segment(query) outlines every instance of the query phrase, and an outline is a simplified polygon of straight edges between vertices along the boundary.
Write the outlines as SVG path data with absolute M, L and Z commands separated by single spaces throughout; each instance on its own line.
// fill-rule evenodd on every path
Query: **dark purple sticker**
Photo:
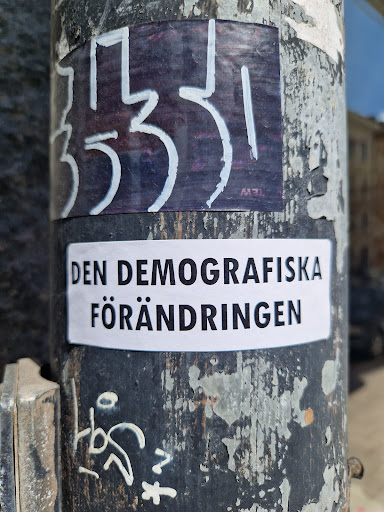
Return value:
M 53 86 L 54 102 L 52 144 L 52 218 L 148 211 L 229 210 L 282 211 L 282 149 L 278 30 L 268 26 L 211 20 L 201 21 L 162 22 L 120 29 L 98 36 L 70 54 L 57 65 Z

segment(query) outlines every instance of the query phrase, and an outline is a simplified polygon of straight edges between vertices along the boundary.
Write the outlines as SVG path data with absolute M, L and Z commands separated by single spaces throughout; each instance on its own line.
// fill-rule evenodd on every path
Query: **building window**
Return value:
M 367 143 L 363 142 L 362 144 L 361 142 L 361 159 L 362 161 L 366 161 L 368 158 L 368 147 Z
M 354 155 L 356 146 L 356 143 L 354 139 L 349 138 L 349 156 L 351 159 Z
M 365 248 L 362 248 L 360 255 L 360 270 L 363 275 L 367 275 L 368 273 L 368 248 L 364 247 Z

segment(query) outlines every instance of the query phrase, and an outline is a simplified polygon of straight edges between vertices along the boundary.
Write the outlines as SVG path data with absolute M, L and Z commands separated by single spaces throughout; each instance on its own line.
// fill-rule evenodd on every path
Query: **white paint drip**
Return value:
M 216 185 L 216 189 L 206 203 L 210 208 L 214 201 L 223 191 L 229 179 L 232 164 L 233 150 L 230 140 L 230 135 L 228 129 L 224 120 L 214 106 L 207 100 L 215 91 L 215 20 L 211 19 L 209 22 L 208 31 L 207 61 L 206 85 L 205 89 L 194 87 L 179 87 L 179 96 L 184 99 L 198 104 L 209 112 L 212 116 L 218 128 L 223 147 L 223 159 L 224 165 L 220 173 L 220 182 Z
M 342 32 L 338 22 L 338 15 L 336 9 L 331 0 L 290 0 L 294 3 L 302 8 L 311 21 L 304 21 L 299 23 L 292 18 L 286 17 L 286 20 L 289 24 L 297 33 L 297 37 L 317 47 L 326 53 L 336 62 L 338 62 L 339 54 L 344 60 L 344 40 Z
M 62 68 L 59 64 L 56 64 L 55 69 L 60 76 L 68 78 L 67 87 L 67 103 L 62 112 L 58 129 L 51 134 L 50 139 L 51 145 L 59 135 L 65 134 L 65 137 L 59 161 L 62 163 L 67 163 L 71 169 L 72 177 L 72 188 L 68 199 L 60 215 L 61 218 L 66 218 L 72 209 L 77 197 L 79 185 L 79 172 L 77 164 L 73 156 L 68 153 L 69 142 L 72 134 L 72 125 L 67 120 L 67 116 L 73 105 L 73 93 L 74 69 L 71 67 Z

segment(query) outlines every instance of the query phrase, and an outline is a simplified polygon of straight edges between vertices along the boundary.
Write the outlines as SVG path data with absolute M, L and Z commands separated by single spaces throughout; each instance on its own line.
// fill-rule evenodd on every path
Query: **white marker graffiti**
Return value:
M 251 148 L 250 158 L 258 159 L 258 152 L 256 134 L 252 101 L 249 71 L 246 66 L 242 66 L 241 71 L 242 84 L 243 92 L 243 98 L 244 110 L 246 125 L 247 130 L 248 142 Z
M 136 425 L 132 423 L 122 422 L 112 426 L 107 432 L 101 427 L 95 428 L 95 410 L 92 406 L 89 410 L 89 427 L 79 431 L 79 422 L 78 405 L 75 382 L 72 378 L 71 383 L 74 407 L 74 422 L 73 455 L 76 455 L 79 441 L 88 436 L 88 451 L 90 455 L 102 455 L 109 446 L 115 449 L 116 453 L 111 453 L 103 465 L 103 470 L 108 471 L 113 463 L 114 463 L 128 486 L 132 486 L 134 479 L 134 474 L 131 462 L 127 452 L 112 436 L 113 432 L 124 431 L 128 431 L 134 434 L 141 450 L 145 448 L 146 444 L 145 436 L 142 430 Z M 176 497 L 177 493 L 175 489 L 168 487 L 160 487 L 160 483 L 156 481 L 153 485 L 146 482 L 142 482 L 143 489 L 142 498 L 146 500 L 152 499 L 155 505 L 160 504 L 160 496 Z M 118 401 L 118 395 L 113 392 L 104 392 L 97 397 L 96 406 L 102 411 L 114 408 Z M 153 466 L 152 471 L 157 474 L 162 474 L 162 468 L 172 460 L 172 456 L 161 449 L 157 448 L 154 455 L 165 457 L 160 463 Z M 99 479 L 101 475 L 94 471 L 79 465 L 78 472 Z
M 90 62 L 90 106 L 93 110 L 97 110 L 97 45 L 108 47 L 116 44 L 121 43 L 122 47 L 121 68 L 121 97 L 124 104 L 131 105 L 142 102 L 146 102 L 140 111 L 131 121 L 129 128 L 130 133 L 144 133 L 149 135 L 153 135 L 159 138 L 167 150 L 169 163 L 168 168 L 168 172 L 163 189 L 158 197 L 155 201 L 148 209 L 149 212 L 157 212 L 163 206 L 170 196 L 173 190 L 177 174 L 178 162 L 178 154 L 174 143 L 170 137 L 160 128 L 144 122 L 157 106 L 160 97 L 156 91 L 148 89 L 135 93 L 131 93 L 130 88 L 129 45 L 129 28 L 125 27 L 97 37 L 91 41 Z
M 90 215 L 97 215 L 100 213 L 111 203 L 115 196 L 119 187 L 121 176 L 121 166 L 119 158 L 116 152 L 105 144 L 101 143 L 101 141 L 107 140 L 112 138 L 117 139 L 118 135 L 117 131 L 111 131 L 113 132 L 103 133 L 88 137 L 85 140 L 85 150 L 97 150 L 103 152 L 110 158 L 112 166 L 112 173 L 110 186 L 108 191 L 103 200 L 89 211 Z
M 67 163 L 70 167 L 72 174 L 72 189 L 69 197 L 60 215 L 61 218 L 66 218 L 72 209 L 77 197 L 79 185 L 79 172 L 77 164 L 74 158 L 68 151 L 69 142 L 72 134 L 72 125 L 67 120 L 67 116 L 73 105 L 73 95 L 74 69 L 71 67 L 62 68 L 59 64 L 55 64 L 56 71 L 60 76 L 68 78 L 67 89 L 67 103 L 62 112 L 58 128 L 50 135 L 50 141 L 52 145 L 58 136 L 65 134 L 65 137 L 59 161 L 62 163 Z
M 176 489 L 165 487 L 160 487 L 160 483 L 156 481 L 153 485 L 149 484 L 146 482 L 142 482 L 142 486 L 144 490 L 141 497 L 145 500 L 149 500 L 152 499 L 155 505 L 159 505 L 160 501 L 160 496 L 168 496 L 174 498 L 176 497 L 177 493 Z
M 152 204 L 143 206 L 149 212 L 159 212 L 171 196 L 178 176 L 179 157 L 175 142 L 161 127 L 145 122 L 159 105 L 159 111 L 164 112 L 164 106 L 160 101 L 159 92 L 151 87 L 135 92 L 131 92 L 131 64 L 133 79 L 137 70 L 131 50 L 131 33 L 129 27 L 124 27 L 96 37 L 90 41 L 89 94 L 89 108 L 95 112 L 99 109 L 98 98 L 106 86 L 115 80 L 114 75 L 111 79 L 100 76 L 100 70 L 107 58 L 102 52 L 101 48 L 108 48 L 118 45 L 121 49 L 120 73 L 116 75 L 121 90 L 119 101 L 130 106 L 143 103 L 138 113 L 127 113 L 131 115 L 128 128 L 119 128 L 120 137 L 126 135 L 125 131 L 157 137 L 161 144 L 157 144 L 163 154 L 165 148 L 168 158 L 168 168 L 161 191 L 157 190 L 158 184 L 153 182 L 147 187 L 154 187 L 154 196 L 150 195 Z M 228 185 L 234 159 L 237 163 L 234 168 L 238 169 L 239 161 L 247 167 L 243 162 L 249 158 L 238 151 L 244 147 L 244 141 L 238 142 L 238 135 L 232 147 L 229 119 L 225 118 L 219 110 L 225 111 L 225 106 L 229 100 L 222 97 L 223 91 L 219 90 L 220 82 L 216 77 L 216 68 L 222 61 L 219 54 L 216 64 L 216 29 L 215 20 L 209 20 L 206 47 L 206 69 L 205 86 L 201 87 L 177 85 L 179 98 L 200 106 L 211 115 L 221 140 L 222 150 L 219 179 L 214 190 L 208 199 L 202 197 L 209 209 Z M 104 133 L 100 127 L 100 132 L 92 135 L 83 134 L 85 151 L 98 151 L 107 155 L 111 162 L 111 178 L 108 190 L 103 199 L 95 206 L 81 214 L 99 215 L 113 202 L 122 181 L 127 179 L 122 174 L 123 155 L 129 155 L 132 150 L 127 148 L 120 152 L 111 148 L 107 140 L 120 138 L 117 130 L 110 129 Z M 61 114 L 59 126 L 51 136 L 51 143 L 61 134 L 66 134 L 59 161 L 69 165 L 72 173 L 72 185 L 69 197 L 59 217 L 68 217 L 77 199 L 79 208 L 84 208 L 82 197 L 78 198 L 79 190 L 79 169 L 74 157 L 68 151 L 69 145 L 72 134 L 72 126 L 67 119 L 69 111 L 73 108 L 74 96 L 73 90 L 75 73 L 73 67 L 60 67 L 57 63 L 56 70 L 59 75 L 68 78 L 68 101 Z M 238 104 L 239 93 L 234 95 L 237 115 L 241 115 L 243 110 L 248 142 L 250 148 L 249 157 L 251 161 L 258 160 L 259 155 L 257 135 L 252 98 L 252 91 L 249 66 L 242 65 L 241 72 L 243 106 Z M 82 177 L 80 194 L 87 193 L 90 188 L 86 179 Z M 132 181 L 133 193 L 142 186 Z M 182 147 L 183 155 L 189 158 L 190 150 Z M 99 177 L 95 176 L 99 188 L 104 187 Z M 207 132 L 207 138 L 218 136 Z M 122 209 L 131 208 L 129 204 L 124 204 Z M 95 119 L 103 121 L 104 114 Z M 152 148 L 151 152 L 158 153 L 157 149 Z M 141 142 L 134 141 L 139 145 L 141 151 Z M 169 87 L 172 88 L 172 76 Z M 235 135 L 240 133 L 238 127 Z M 219 106 L 215 106 L 215 99 Z
M 208 33 L 207 58 L 207 62 L 206 85 L 205 89 L 193 87 L 179 87 L 179 93 L 180 97 L 189 101 L 197 103 L 208 111 L 212 116 L 218 128 L 223 147 L 223 159 L 224 165 L 220 173 L 220 182 L 216 185 L 216 189 L 206 203 L 210 207 L 214 201 L 224 189 L 227 184 L 231 170 L 233 153 L 233 149 L 230 140 L 230 135 L 225 122 L 218 111 L 207 99 L 211 97 L 215 90 L 215 40 L 216 36 L 215 31 L 215 20 L 209 20 Z
M 163 467 L 169 463 L 172 459 L 171 455 L 162 450 L 158 448 L 158 449 L 155 450 L 155 455 L 161 456 L 165 457 L 165 459 L 152 467 L 152 471 L 157 474 L 161 474 L 162 472 L 162 467 Z
M 89 414 L 90 427 L 79 432 L 78 423 L 78 406 L 74 379 L 72 379 L 72 391 L 74 403 L 74 414 L 75 428 L 73 449 L 73 453 L 76 453 L 79 440 L 90 435 L 89 446 L 89 453 L 92 455 L 99 455 L 103 453 L 109 445 L 113 446 L 119 453 L 119 457 L 115 454 L 111 454 L 104 465 L 104 469 L 108 470 L 112 463 L 115 463 L 122 475 L 127 485 L 131 486 L 134 480 L 134 477 L 130 459 L 127 453 L 112 437 L 112 433 L 117 430 L 127 430 L 134 433 L 141 449 L 145 448 L 145 437 L 141 429 L 137 426 L 131 423 L 119 423 L 110 428 L 107 433 L 100 427 L 95 429 L 94 408 L 90 407 Z M 97 404 L 103 403 L 107 394 L 103 393 L 97 400 Z M 79 472 L 86 472 L 99 476 L 96 472 L 90 472 L 83 467 Z M 117 400 L 112 400 L 109 405 L 103 407 L 110 408 L 114 406 Z M 102 438 L 102 443 L 97 447 L 95 442 L 98 437 Z
M 102 409 L 110 409 L 114 408 L 114 407 L 118 401 L 118 397 L 116 393 L 110 392 L 105 392 L 100 395 L 99 396 L 96 403 L 97 407 L 98 407 Z
M 88 469 L 81 466 L 79 468 L 79 473 L 83 473 L 87 474 L 91 476 L 93 476 L 97 479 L 99 479 L 99 474 L 96 472 Z

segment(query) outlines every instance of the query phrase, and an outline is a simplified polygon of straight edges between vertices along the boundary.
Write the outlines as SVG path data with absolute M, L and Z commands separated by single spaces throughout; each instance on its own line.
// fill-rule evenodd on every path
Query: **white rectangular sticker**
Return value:
M 329 240 L 306 239 L 231 240 L 181 240 L 102 242 L 70 244 L 67 248 L 67 334 L 69 343 L 117 349 L 148 351 L 224 351 L 279 347 L 311 342 L 328 338 L 331 324 L 330 286 L 331 276 L 331 244 Z

